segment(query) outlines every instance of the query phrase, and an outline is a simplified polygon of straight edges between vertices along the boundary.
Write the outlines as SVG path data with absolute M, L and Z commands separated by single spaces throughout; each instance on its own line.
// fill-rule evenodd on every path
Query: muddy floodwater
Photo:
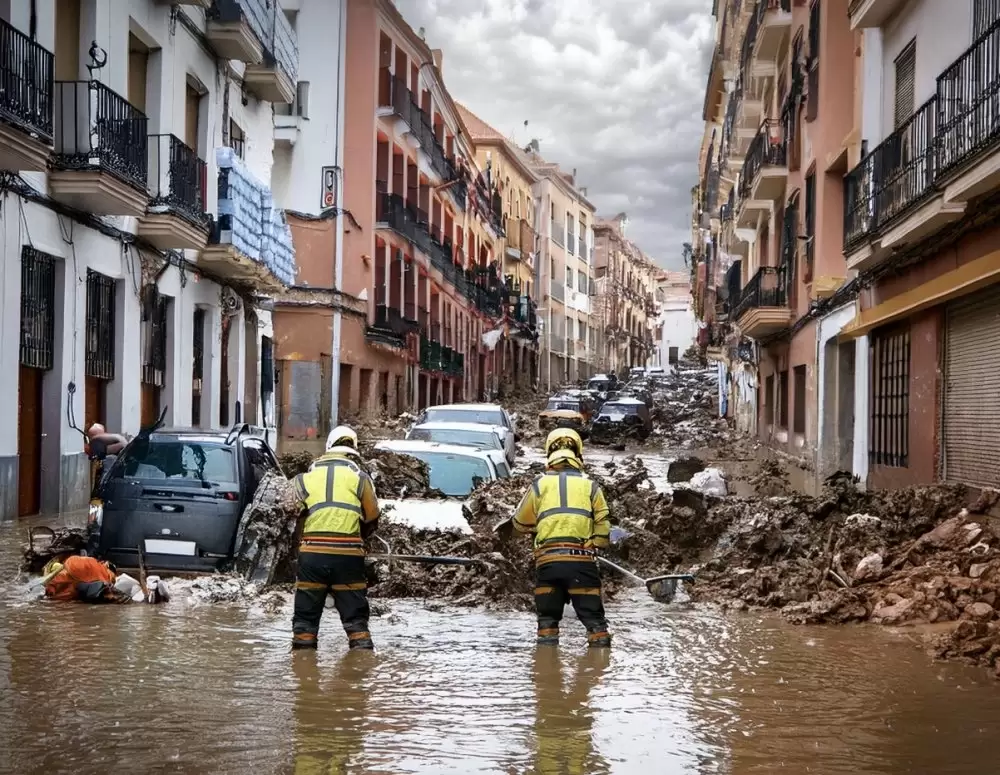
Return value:
M 616 643 L 610 652 L 585 652 L 581 626 L 568 619 L 560 649 L 534 647 L 534 621 L 528 613 L 504 614 L 407 601 L 379 602 L 380 615 L 371 621 L 377 653 L 349 652 L 333 611 L 324 618 L 318 654 L 289 653 L 289 600 L 270 611 L 259 605 L 196 604 L 182 594 L 165 606 L 92 607 L 28 601 L 23 583 L 0 584 L 0 773 L 176 772 L 181 773 L 676 773 L 997 773 L 996 730 L 1000 728 L 1000 686 L 979 669 L 931 662 L 910 634 L 863 626 L 797 628 L 770 617 L 722 614 L 710 607 L 662 606 L 638 591 L 608 605 Z M 0 578 L 12 578 L 25 525 L 0 524 Z

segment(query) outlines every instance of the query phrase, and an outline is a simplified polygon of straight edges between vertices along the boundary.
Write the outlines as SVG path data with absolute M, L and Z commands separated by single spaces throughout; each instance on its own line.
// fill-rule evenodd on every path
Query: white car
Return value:
M 430 486 L 443 492 L 446 496 L 464 498 L 470 494 L 477 484 L 475 480 L 492 481 L 499 478 L 495 464 L 488 453 L 470 447 L 426 441 L 404 439 L 381 441 L 374 446 L 376 450 L 386 450 L 416 458 L 427 464 L 429 471 Z
M 499 428 L 507 462 L 512 466 L 514 462 L 516 443 L 514 422 L 504 408 L 497 404 L 481 404 L 464 403 L 432 406 L 420 412 L 415 425 L 433 422 L 453 422 L 477 424 Z
M 460 422 L 428 422 L 412 427 L 405 436 L 407 440 L 427 441 L 473 448 L 488 454 L 496 467 L 499 478 L 509 478 L 511 474 L 502 439 L 503 427 Z

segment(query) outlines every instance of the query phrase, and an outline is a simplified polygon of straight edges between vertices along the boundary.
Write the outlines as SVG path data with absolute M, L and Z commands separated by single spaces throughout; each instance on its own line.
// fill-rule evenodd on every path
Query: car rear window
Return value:
M 199 485 L 205 484 L 222 485 L 236 484 L 238 480 L 233 450 L 224 445 L 207 442 L 176 440 L 157 440 L 154 436 L 150 441 L 146 454 L 140 457 L 134 444 L 124 452 L 121 461 L 124 477 L 148 480 L 165 480 L 180 484 Z
M 642 405 L 638 404 L 605 404 L 601 411 L 601 416 L 618 417 L 628 415 L 637 415 Z
M 425 422 L 460 422 L 476 424 L 502 426 L 504 425 L 502 412 L 498 410 L 477 410 L 443 409 L 429 408 L 425 413 Z
M 423 461 L 428 465 L 430 486 L 440 490 L 448 496 L 461 497 L 468 496 L 477 484 L 476 478 L 486 482 L 492 480 L 490 468 L 484 459 L 440 452 L 409 452 L 402 453 Z
M 412 430 L 409 437 L 411 439 L 466 446 L 484 450 L 497 449 L 502 449 L 502 445 L 495 433 L 488 431 L 478 431 L 462 429 L 430 429 L 417 427 Z

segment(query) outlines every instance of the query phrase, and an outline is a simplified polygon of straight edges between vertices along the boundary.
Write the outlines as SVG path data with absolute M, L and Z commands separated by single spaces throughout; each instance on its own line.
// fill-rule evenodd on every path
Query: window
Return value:
M 975 0 L 973 12 L 974 25 L 973 30 L 973 40 L 977 40 L 1000 19 L 1000 0 Z
M 578 290 L 582 293 L 587 294 L 588 288 L 588 278 L 586 274 L 581 270 L 578 274 Z
M 229 129 L 229 147 L 232 148 L 241 159 L 245 159 L 245 144 L 246 138 L 242 128 L 231 119 Z
M 201 405 L 204 367 L 204 332 L 205 310 L 197 307 L 193 312 L 192 389 L 192 425 L 199 428 L 202 423 L 201 415 L 203 410 Z
M 801 365 L 794 368 L 793 373 L 794 406 L 793 411 L 793 432 L 799 434 L 805 434 L 806 430 L 806 365 Z
M 916 42 L 914 38 L 904 49 L 895 61 L 895 92 L 894 125 L 897 129 L 913 115 L 915 108 L 915 82 Z
M 20 364 L 26 367 L 47 370 L 53 368 L 54 354 L 54 313 L 55 259 L 26 245 L 22 249 L 20 312 Z
M 567 213 L 567 237 L 566 246 L 567 252 L 573 256 L 576 245 L 575 228 L 574 217 Z
M 419 451 L 402 453 L 416 458 L 427 464 L 431 488 L 438 489 L 448 496 L 455 497 L 463 497 L 469 495 L 478 483 L 477 480 L 492 481 L 491 469 L 485 458 L 438 452 L 429 452 Z
M 816 194 L 814 174 L 809 174 L 805 181 L 805 234 L 806 238 L 805 247 L 805 282 L 811 282 L 812 278 L 815 249 L 815 200 Z
M 908 454 L 909 408 L 908 404 L 910 353 L 910 333 L 908 328 L 894 328 L 883 331 L 877 331 L 872 335 L 871 356 L 871 390 L 870 459 L 873 464 L 894 467 L 908 467 Z
M 144 384 L 163 387 L 167 355 L 167 334 L 169 298 L 158 293 L 156 286 L 150 285 L 143 289 L 142 318 L 143 325 L 142 350 L 142 380 Z
M 672 347 L 668 347 L 668 364 L 676 364 L 679 359 L 679 348 L 675 346 L 670 346 Z M 768 380 L 773 379 L 769 377 Z
M 481 430 L 474 430 L 439 428 L 431 428 L 418 426 L 409 433 L 407 438 L 411 440 L 420 440 L 471 447 L 481 450 L 503 450 L 503 445 L 497 434 L 486 426 Z
M 157 440 L 154 436 L 148 444 L 131 444 L 121 458 L 122 466 L 116 466 L 116 474 L 129 478 L 152 480 L 170 480 L 172 484 L 191 485 L 233 485 L 237 483 L 237 474 L 232 451 L 229 447 L 214 444 L 176 439 L 170 440 Z
M 778 404 L 778 427 L 783 428 L 788 428 L 788 408 L 789 402 L 788 379 L 788 371 L 784 370 L 779 373 L 777 402 Z
M 253 438 L 244 440 L 242 445 L 251 480 L 250 485 L 250 493 L 252 494 L 267 473 L 277 473 L 280 469 L 276 459 L 264 443 L 260 439 Z
M 572 268 L 568 267 L 566 269 L 566 284 L 571 290 L 574 286 L 574 273 Z
M 306 81 L 299 81 L 296 88 L 295 107 L 295 115 L 307 119 L 309 118 L 309 98 L 310 82 Z
M 773 425 L 774 421 L 774 407 L 775 403 L 774 388 L 774 375 L 768 375 L 765 380 L 764 401 L 764 419 L 765 425 Z

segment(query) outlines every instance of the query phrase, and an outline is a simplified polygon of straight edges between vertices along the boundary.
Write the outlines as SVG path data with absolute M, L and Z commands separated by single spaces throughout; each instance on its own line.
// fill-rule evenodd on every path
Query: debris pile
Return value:
M 393 499 L 407 497 L 430 498 L 445 498 L 444 493 L 430 486 L 428 465 L 417 458 L 389 451 L 363 447 L 361 451 L 364 459 L 363 466 L 370 474 L 379 497 Z
M 788 473 L 778 460 L 774 458 L 766 458 L 760 462 L 757 472 L 747 480 L 757 494 L 762 497 L 785 496 L 793 492 Z
M 87 545 L 87 532 L 85 528 L 63 527 L 53 529 L 37 527 L 29 530 L 28 541 L 23 545 L 21 571 L 30 574 L 40 574 L 49 561 L 60 558 L 68 554 L 76 554 Z
M 244 510 L 237 532 L 232 570 L 238 575 L 255 583 L 267 585 L 294 580 L 298 521 L 300 506 L 290 480 L 276 474 L 268 474 L 261 481 L 252 501 Z

